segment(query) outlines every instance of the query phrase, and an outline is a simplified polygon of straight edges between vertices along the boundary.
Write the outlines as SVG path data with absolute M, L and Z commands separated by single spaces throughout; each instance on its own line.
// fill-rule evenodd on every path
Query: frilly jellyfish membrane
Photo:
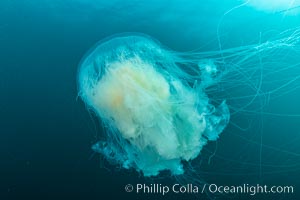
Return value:
M 100 120 L 105 128 L 102 138 L 91 148 L 96 152 L 100 153 L 111 163 L 126 169 L 134 169 L 146 177 L 156 177 L 163 171 L 167 171 L 174 175 L 190 175 L 194 169 L 192 161 L 200 155 L 204 146 L 210 141 L 216 141 L 229 123 L 231 117 L 239 113 L 253 114 L 261 112 L 264 103 L 257 106 L 256 102 L 261 102 L 262 97 L 267 104 L 269 97 L 275 98 L 297 87 L 292 85 L 298 80 L 300 76 L 293 73 L 288 77 L 277 78 L 274 82 L 273 76 L 278 77 L 283 72 L 299 67 L 300 61 L 293 58 L 300 57 L 299 44 L 300 31 L 296 29 L 282 33 L 276 38 L 251 45 L 215 51 L 203 52 L 196 51 L 186 52 L 177 52 L 169 49 L 147 35 L 132 33 L 117 35 L 108 39 L 101 41 L 87 53 L 80 65 L 78 73 L 78 85 L 79 95 L 88 107 Z M 280 65 L 280 69 L 273 68 Z

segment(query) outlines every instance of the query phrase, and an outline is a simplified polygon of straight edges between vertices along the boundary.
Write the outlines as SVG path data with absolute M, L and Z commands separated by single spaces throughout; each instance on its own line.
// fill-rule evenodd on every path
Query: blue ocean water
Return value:
M 178 182 L 171 177 L 147 179 L 132 170 L 124 170 L 117 166 L 113 166 L 106 162 L 104 158 L 92 151 L 91 147 L 103 130 L 97 118 L 87 111 L 83 102 L 77 98 L 77 88 L 76 81 L 78 65 L 83 56 L 97 41 L 115 34 L 126 32 L 140 32 L 151 36 L 169 48 L 178 51 L 190 51 L 196 49 L 200 52 L 218 50 L 221 44 L 223 49 L 259 43 L 300 25 L 300 15 L 296 12 L 286 12 L 265 10 L 248 5 L 243 5 L 245 1 L 233 0 L 224 1 L 210 0 L 173 1 L 101 0 L 90 1 L 84 0 L 66 1 L 50 0 L 1 0 L 0 5 L 0 115 L 0 199 L 180 199 L 204 199 L 208 198 L 227 199 L 249 199 L 251 195 L 181 194 L 146 194 L 126 193 L 124 189 L 125 185 L 138 183 L 171 185 Z M 269 99 L 264 111 L 269 114 L 259 114 L 250 116 L 242 113 L 232 116 L 230 124 L 217 142 L 209 143 L 199 158 L 192 162 L 197 168 L 199 181 L 221 185 L 263 184 L 270 185 L 294 185 L 294 194 L 261 194 L 254 197 L 258 199 L 298 199 L 300 183 L 300 116 L 300 99 L 299 80 L 289 86 L 280 91 L 277 98 Z M 271 78 L 275 80 L 296 77 L 300 70 L 294 67 L 292 72 L 287 70 Z M 274 71 L 281 67 L 274 65 Z M 300 59 L 295 57 L 295 64 Z

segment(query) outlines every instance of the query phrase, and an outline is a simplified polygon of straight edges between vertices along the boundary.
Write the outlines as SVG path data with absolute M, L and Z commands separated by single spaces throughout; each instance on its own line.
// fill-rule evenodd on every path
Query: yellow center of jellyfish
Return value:
M 98 83 L 95 89 L 96 93 L 94 97 L 94 103 L 106 113 L 110 117 L 114 119 L 117 126 L 125 138 L 135 138 L 140 134 L 137 130 L 136 121 L 143 121 L 145 126 L 148 126 L 145 122 L 143 115 L 150 117 L 147 121 L 151 120 L 150 118 L 155 116 L 149 116 L 149 106 L 153 109 L 161 109 L 166 110 L 170 109 L 166 101 L 170 96 L 169 85 L 162 75 L 155 71 L 149 64 L 141 62 L 138 58 L 121 63 L 117 62 L 108 67 L 104 76 Z M 141 110 L 146 112 L 148 109 L 148 113 L 137 112 Z
M 120 134 L 132 144 L 143 152 L 151 151 L 151 155 L 159 155 L 165 159 L 171 159 L 182 158 L 188 160 L 195 157 L 199 152 L 203 145 L 200 138 L 205 128 L 205 119 L 195 110 L 196 97 L 194 93 L 188 90 L 178 81 L 173 81 L 167 82 L 166 78 L 151 65 L 142 61 L 138 58 L 133 58 L 125 61 L 113 63 L 107 67 L 103 76 L 93 89 L 92 99 L 94 106 L 104 119 L 111 119 L 116 128 L 120 131 Z M 177 93 L 172 95 L 170 92 L 170 84 L 174 87 Z

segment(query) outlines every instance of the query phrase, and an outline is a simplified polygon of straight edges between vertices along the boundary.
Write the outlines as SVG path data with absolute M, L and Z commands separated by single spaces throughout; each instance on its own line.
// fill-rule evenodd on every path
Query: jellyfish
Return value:
M 297 30 L 272 41 L 218 51 L 204 52 L 193 51 L 189 52 L 176 52 L 164 46 L 152 37 L 142 34 L 122 34 L 100 41 L 85 55 L 80 64 L 77 78 L 79 95 L 88 108 L 99 118 L 105 128 L 105 132 L 102 139 L 96 142 L 92 147 L 94 151 L 103 155 L 110 163 L 121 166 L 126 169 L 134 169 L 147 177 L 159 175 L 161 171 L 168 171 L 173 175 L 183 175 L 187 169 L 183 163 L 190 162 L 201 155 L 201 151 L 208 142 L 217 140 L 228 124 L 231 116 L 238 112 L 256 112 L 250 107 L 258 97 L 266 94 L 263 90 L 262 79 L 267 81 L 273 72 L 277 74 L 289 68 L 290 63 L 283 63 L 284 59 L 277 56 L 285 51 L 294 53 L 299 39 Z M 282 69 L 275 71 L 269 67 L 273 64 L 269 61 L 281 63 Z M 272 89 L 268 88 L 268 94 L 272 94 L 286 85 L 282 83 L 277 87 Z M 228 95 L 228 91 L 233 91 L 239 88 L 238 97 Z M 240 103 L 236 106 L 228 104 L 238 99 Z M 295 77 L 285 84 L 291 84 L 299 77 Z M 218 90 L 226 93 L 216 94 Z

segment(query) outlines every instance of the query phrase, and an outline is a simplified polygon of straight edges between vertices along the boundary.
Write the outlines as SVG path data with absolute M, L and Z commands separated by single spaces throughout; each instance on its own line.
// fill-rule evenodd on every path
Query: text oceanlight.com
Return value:
M 251 195 L 262 194 L 291 194 L 295 191 L 293 186 L 272 186 L 256 184 L 256 185 L 243 184 L 241 185 L 229 186 L 213 184 L 196 185 L 192 184 L 183 185 L 177 184 L 170 185 L 156 184 L 139 184 L 133 185 L 128 183 L 125 187 L 125 192 L 133 192 L 138 194 L 142 193 L 143 194 L 160 194 L 164 195 L 170 193 L 179 193 L 196 194 L 200 193 L 201 194 L 208 192 L 212 194 L 247 194 Z

